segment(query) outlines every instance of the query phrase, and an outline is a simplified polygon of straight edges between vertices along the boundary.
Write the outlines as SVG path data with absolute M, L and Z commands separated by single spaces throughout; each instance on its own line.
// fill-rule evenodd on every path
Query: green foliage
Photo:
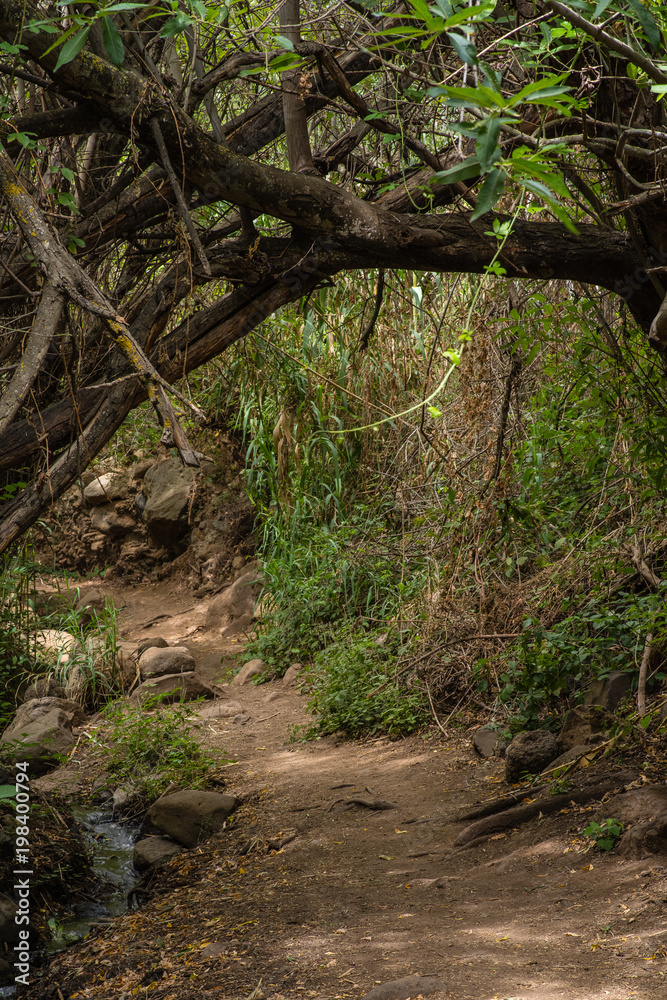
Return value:
M 355 736 L 380 732 L 395 736 L 404 735 L 415 730 L 425 723 L 428 717 L 426 700 L 421 692 L 408 692 L 391 678 L 400 652 L 397 640 L 379 646 L 373 636 L 360 629 L 350 629 L 339 634 L 338 641 L 316 654 L 312 664 L 303 672 L 311 691 L 309 711 L 317 716 L 317 721 L 306 730 L 305 736 L 322 735 L 339 731 Z
M 593 840 L 598 850 L 605 851 L 611 851 L 623 832 L 623 825 L 619 820 L 612 818 L 605 818 L 600 823 L 592 821 L 582 832 L 583 835 Z
M 17 555 L 6 555 L 0 558 L 0 729 L 4 729 L 14 714 L 17 689 L 24 677 L 34 670 L 34 617 L 33 613 L 37 567 L 33 560 L 31 548 L 26 544 Z
M 293 516 L 288 526 L 277 516 L 265 521 L 265 539 L 261 550 L 264 565 L 265 593 L 268 603 L 255 638 L 248 645 L 244 654 L 246 658 L 260 657 L 281 675 L 294 660 L 308 661 L 321 649 L 330 645 L 350 623 L 366 621 L 371 629 L 378 622 L 385 623 L 399 612 L 402 603 L 416 597 L 426 581 L 427 566 L 415 556 L 407 573 L 395 556 L 392 534 L 378 517 L 360 507 L 350 522 L 342 525 L 318 525 L 303 517 Z
M 228 758 L 210 753 L 203 749 L 194 734 L 200 727 L 190 721 L 188 710 L 183 706 L 163 706 L 156 711 L 149 712 L 141 708 L 124 709 L 121 705 L 112 705 L 104 712 L 110 726 L 99 732 L 112 743 L 105 757 L 107 771 L 117 784 L 122 783 L 136 789 L 144 802 L 148 804 L 157 799 L 171 783 L 176 782 L 180 787 L 203 788 L 210 783 L 210 769 Z

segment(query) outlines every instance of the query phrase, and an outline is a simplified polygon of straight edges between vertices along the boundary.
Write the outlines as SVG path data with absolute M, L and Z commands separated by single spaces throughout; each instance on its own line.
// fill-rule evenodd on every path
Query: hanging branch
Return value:
M 179 182 L 171 162 L 167 148 L 157 119 L 152 119 L 151 124 L 151 131 L 159 153 L 162 164 L 168 176 L 182 218 L 206 275 L 211 276 L 210 265 L 184 198 Z
M 491 474 L 481 490 L 480 498 L 484 496 L 490 487 L 491 483 L 498 478 L 501 469 L 504 441 L 513 385 L 515 380 L 521 369 L 521 362 L 516 354 L 512 361 L 506 382 L 500 417 L 500 424 L 497 438 L 494 465 Z
M 378 271 L 378 279 L 375 297 L 374 309 L 370 320 L 360 338 L 359 351 L 366 351 L 368 347 L 370 337 L 372 336 L 379 313 L 382 305 L 385 280 L 385 270 L 381 267 Z
M 0 153 L 0 187 L 31 251 L 45 273 L 49 284 L 92 314 L 102 317 L 114 340 L 128 361 L 145 382 L 149 398 L 159 410 L 162 403 L 157 388 L 163 386 L 173 393 L 201 419 L 204 413 L 175 391 L 156 370 L 133 337 L 124 318 L 117 313 L 92 279 L 60 245 L 56 236 L 48 227 L 39 209 L 21 183 L 6 155 Z M 189 445 L 181 455 L 185 464 L 200 465 Z M 178 424 L 172 410 L 162 414 L 163 424 Z M 183 431 L 175 440 L 186 440 Z
M 18 367 L 0 399 L 0 436 L 4 433 L 11 423 L 40 370 L 63 314 L 65 296 L 47 276 L 33 323 Z

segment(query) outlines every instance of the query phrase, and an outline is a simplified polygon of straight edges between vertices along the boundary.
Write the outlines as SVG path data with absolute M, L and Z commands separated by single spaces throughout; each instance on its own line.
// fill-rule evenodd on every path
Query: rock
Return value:
M 177 701 L 187 702 L 200 698 L 213 698 L 215 695 L 212 689 L 198 679 L 194 672 L 187 672 L 150 678 L 138 686 L 132 694 L 130 698 L 131 703 L 136 705 L 141 704 L 152 698 L 160 697 L 162 703 L 168 704 Z
M 152 805 L 149 811 L 149 817 L 154 826 L 184 846 L 192 848 L 222 828 L 226 820 L 240 803 L 236 798 L 218 793 L 194 790 L 184 790 L 163 796 Z
M 639 858 L 654 854 L 667 854 L 667 810 L 648 822 L 638 824 L 625 832 L 616 848 L 616 853 L 624 857 Z
M 180 459 L 168 459 L 148 469 L 143 480 L 143 491 L 148 499 L 142 513 L 150 535 L 160 545 L 171 547 L 180 540 L 187 529 L 187 518 L 183 516 L 187 510 L 195 481 L 195 475 L 192 469 L 183 465 Z
M 584 755 L 593 751 L 595 745 L 594 742 L 576 745 L 550 762 L 544 770 L 551 772 L 556 768 L 565 766 L 578 758 L 583 754 Z M 602 741 L 603 737 L 599 737 L 597 741 Z M 557 775 L 552 776 L 557 778 Z
M 183 851 L 183 847 L 172 840 L 164 837 L 153 836 L 140 840 L 135 845 L 133 855 L 133 864 L 138 871 L 142 871 L 159 866 L 170 858 Z
M 101 506 L 118 499 L 125 499 L 128 495 L 128 481 L 124 475 L 116 473 L 107 473 L 92 480 L 85 488 L 83 494 L 85 501 L 92 506 Z
M 241 712 L 233 717 L 232 723 L 236 725 L 245 725 L 250 720 L 251 716 L 245 712 Z
M 84 624 L 88 624 L 92 621 L 94 616 L 101 617 L 108 607 L 116 610 L 117 607 L 110 589 L 99 587 L 88 587 L 80 591 L 79 598 L 75 606 L 75 610 L 82 613 L 85 612 L 82 616 Z
M 243 712 L 243 707 L 238 701 L 220 701 L 216 699 L 213 702 L 201 707 L 198 712 L 199 717 L 207 719 L 218 718 L 232 718 Z
M 257 658 L 249 661 L 241 668 L 231 682 L 231 686 L 242 686 L 251 683 L 252 679 L 256 677 L 260 677 L 264 673 L 265 667 L 264 661 Z
M 147 637 L 136 646 L 135 652 L 135 656 L 138 660 L 146 650 L 150 648 L 167 648 L 169 644 L 163 637 Z
M 52 697 L 63 698 L 65 693 L 62 685 L 57 679 L 52 676 L 38 678 L 26 688 L 22 698 L 23 703 L 33 700 L 48 697 Z
M 135 679 L 137 671 L 137 658 L 135 648 L 135 643 L 125 640 L 118 640 L 116 647 L 116 669 L 123 692 L 132 684 Z
M 489 758 L 495 756 L 503 756 L 507 746 L 507 742 L 500 737 L 499 731 L 488 726 L 478 728 L 473 737 L 473 748 L 484 758 Z
M 639 788 L 631 789 L 613 796 L 597 811 L 595 817 L 598 821 L 603 818 L 610 817 L 620 820 L 625 826 L 654 818 L 667 810 L 667 785 L 645 785 Z
M 132 467 L 130 472 L 131 478 L 138 481 L 143 479 L 150 468 L 151 468 L 157 464 L 156 459 L 152 458 L 147 458 L 135 463 Z
M 249 625 L 253 618 L 262 578 L 252 569 L 240 577 L 222 593 L 211 601 L 208 606 L 206 623 L 208 628 L 225 628 L 225 635 L 229 634 L 229 626 L 242 620 Z
M 139 668 L 143 679 L 154 677 L 177 674 L 179 672 L 193 672 L 195 667 L 195 660 L 188 648 L 178 647 L 151 647 L 145 650 L 139 658 Z
M 245 558 L 240 555 L 236 555 L 232 561 L 232 570 L 238 570 L 244 567 L 245 563 Z
M 296 686 L 299 678 L 299 675 L 302 669 L 302 664 L 297 662 L 290 665 L 289 667 L 283 676 L 282 681 L 285 686 Z
M 419 996 L 425 997 L 440 991 L 445 991 L 448 987 L 443 981 L 432 977 L 426 977 L 418 975 L 413 975 L 377 986 L 364 994 L 364 1000 L 410 1000 Z
M 271 703 L 281 698 L 281 693 L 277 691 L 272 691 L 263 699 L 265 703 Z
M 83 653 L 81 645 L 69 632 L 58 630 L 44 630 L 35 633 L 35 641 L 39 658 L 50 665 L 55 666 L 62 666 L 70 662 Z
M 589 707 L 576 707 L 567 712 L 562 729 L 558 737 L 558 743 L 563 753 L 579 745 L 598 742 L 599 738 L 598 734 L 614 720 L 603 710 L 590 705 Z
M 632 675 L 624 671 L 617 670 L 610 672 L 607 677 L 597 679 L 590 684 L 584 698 L 584 706 L 598 706 L 613 713 L 620 703 L 630 692 L 632 685 Z
M 15 923 L 15 918 L 17 910 L 16 902 L 9 896 L 0 892 L 0 942 L 12 944 L 18 941 L 19 926 Z
M 127 787 L 121 786 L 114 790 L 112 797 L 112 804 L 113 810 L 120 810 L 137 801 L 140 797 L 139 790 L 131 786 Z
M 106 504 L 95 507 L 91 513 L 91 525 L 93 529 L 111 538 L 118 538 L 127 534 L 136 527 L 136 523 L 129 515 L 119 514 L 116 510 L 113 504 Z
M 537 730 L 520 733 L 511 741 L 506 750 L 506 780 L 510 784 L 520 781 L 525 773 L 532 775 L 538 774 L 558 757 L 558 744 L 553 734 L 545 730 Z
M 59 763 L 60 756 L 68 751 L 75 741 L 71 728 L 72 724 L 78 724 L 86 718 L 80 707 L 74 703 L 58 698 L 47 697 L 32 700 L 21 705 L 13 721 L 0 738 L 0 742 L 9 758 L 14 762 L 24 760 L 30 761 L 30 773 L 36 776 L 44 774 Z

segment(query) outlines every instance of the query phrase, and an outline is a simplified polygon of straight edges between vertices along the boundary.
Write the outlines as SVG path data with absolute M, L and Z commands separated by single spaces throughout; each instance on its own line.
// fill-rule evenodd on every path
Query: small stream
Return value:
M 133 851 L 138 829 L 130 824 L 115 821 L 110 812 L 76 805 L 71 810 L 72 814 L 83 827 L 94 851 L 93 872 L 111 884 L 109 892 L 96 901 L 78 900 L 74 897 L 71 902 L 76 915 L 63 921 L 53 928 L 54 936 L 44 950 L 48 953 L 56 952 L 83 938 L 93 925 L 109 920 L 123 913 L 128 909 L 127 896 L 139 879 L 133 865 Z

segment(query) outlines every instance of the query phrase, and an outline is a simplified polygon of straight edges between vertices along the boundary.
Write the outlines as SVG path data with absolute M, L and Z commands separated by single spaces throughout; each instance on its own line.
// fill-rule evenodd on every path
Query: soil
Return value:
M 205 720 L 200 735 L 209 748 L 222 748 L 235 762 L 224 767 L 226 791 L 243 799 L 228 828 L 194 850 L 178 855 L 146 882 L 140 908 L 95 929 L 87 941 L 58 955 L 19 996 L 37 998 L 120 1000 L 136 996 L 164 1000 L 199 998 L 357 998 L 368 995 L 390 1000 L 422 996 L 446 1000 L 658 1000 L 667 994 L 667 860 L 663 855 L 636 861 L 596 850 L 580 833 L 600 805 L 572 806 L 460 850 L 453 843 L 465 825 L 460 814 L 507 792 L 501 759 L 480 760 L 472 748 L 473 727 L 444 734 L 435 727 L 407 738 L 352 741 L 333 736 L 307 742 L 290 742 L 292 728 L 310 721 L 307 696 L 278 680 L 264 684 L 227 687 L 223 696 L 241 702 L 247 721 Z M 217 683 L 229 684 L 242 641 L 223 642 L 205 628 L 206 603 L 165 582 L 132 588 L 116 587 L 121 634 L 131 640 L 159 634 L 172 643 L 184 640 L 194 652 L 199 671 Z M 84 791 L 99 777 L 100 762 L 88 740 L 81 739 L 68 767 L 45 779 L 52 787 Z M 401 988 L 380 985 L 415 976 Z M 362 800 L 395 805 L 375 810 Z

